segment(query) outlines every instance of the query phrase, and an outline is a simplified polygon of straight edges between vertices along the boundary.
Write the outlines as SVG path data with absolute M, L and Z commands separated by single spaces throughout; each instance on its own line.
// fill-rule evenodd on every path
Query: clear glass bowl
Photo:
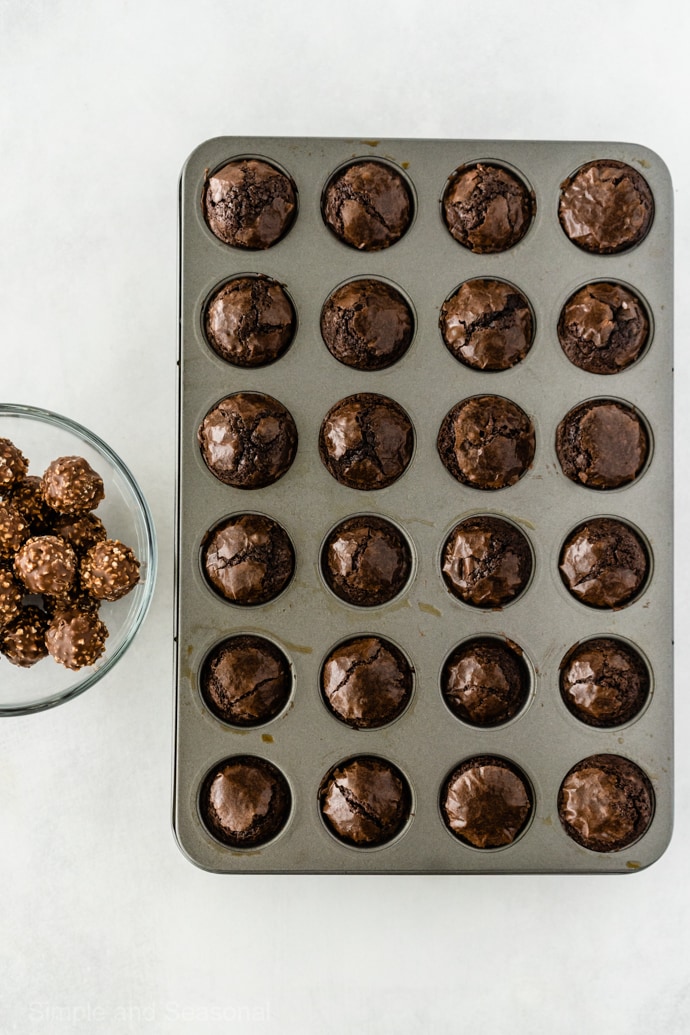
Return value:
M 0 654 L 0 716 L 25 714 L 53 707 L 79 695 L 97 682 L 113 668 L 132 642 L 149 608 L 154 588 L 156 572 L 156 536 L 149 508 L 134 478 L 126 466 L 103 440 L 74 421 L 49 411 L 28 406 L 0 403 L 0 438 L 8 438 L 20 449 L 29 462 L 29 474 L 40 476 L 52 460 L 62 456 L 76 455 L 84 457 L 104 480 L 105 497 L 95 512 L 105 526 L 109 538 L 116 538 L 132 548 L 140 562 L 140 581 L 131 592 L 117 602 L 104 602 L 100 614 L 109 632 L 104 653 L 93 666 L 72 672 L 48 656 L 29 668 L 16 667 Z

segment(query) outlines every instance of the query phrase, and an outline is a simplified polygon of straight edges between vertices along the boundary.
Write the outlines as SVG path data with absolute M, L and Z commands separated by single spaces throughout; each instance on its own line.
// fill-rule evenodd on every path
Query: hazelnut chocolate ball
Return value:
M 442 554 L 442 575 L 448 590 L 456 597 L 470 606 L 481 608 L 501 608 L 519 596 L 527 586 L 532 572 L 532 553 L 527 539 L 519 529 L 509 522 L 491 515 L 482 515 L 466 519 L 456 525 L 447 537 Z
M 600 609 L 611 609 L 625 606 L 633 601 L 643 589 L 649 573 L 649 560 L 646 547 L 637 532 L 624 522 L 616 518 L 601 517 L 589 519 L 574 529 L 563 544 L 560 557 L 560 572 L 563 583 L 571 594 L 587 606 Z
M 569 361 L 579 368 L 591 373 L 609 375 L 625 370 L 640 357 L 649 340 L 650 322 L 645 306 L 632 291 L 617 282 L 595 282 L 580 289 L 569 298 L 561 312 L 558 325 L 558 339 Z
M 403 474 L 410 462 L 414 447 L 414 431 L 410 418 L 400 405 L 388 397 L 373 393 L 360 393 L 341 400 L 332 407 L 323 419 L 319 439 L 320 457 L 325 467 L 336 480 L 347 487 L 362 490 L 377 490 L 391 485 Z
M 243 606 L 265 604 L 279 595 L 291 580 L 295 564 L 294 548 L 288 534 L 278 522 L 261 514 L 248 513 L 230 517 L 209 531 L 205 538 L 202 550 L 202 564 L 205 576 L 212 589 L 227 601 Z
M 0 499 L 0 558 L 4 560 L 11 560 L 24 542 L 30 535 L 30 531 L 28 522 L 14 504 L 7 500 Z
M 457 839 L 478 849 L 492 849 L 512 844 L 526 827 L 533 809 L 533 795 L 528 781 L 516 765 L 502 758 L 491 756 L 476 756 L 465 761 L 451 773 L 445 782 L 441 795 L 441 812 L 447 827 Z
M 47 505 L 44 498 L 42 480 L 36 476 L 27 476 L 15 484 L 8 500 L 21 515 L 23 519 L 30 527 L 33 534 L 47 534 L 52 531 L 56 517 L 56 512 Z
M 78 555 L 83 555 L 89 548 L 97 543 L 106 540 L 107 533 L 102 521 L 94 514 L 90 512 L 78 517 L 65 516 L 53 521 L 52 529 L 54 534 L 69 543 Z
M 335 290 L 326 301 L 321 314 L 321 335 L 330 353 L 341 363 L 354 369 L 369 371 L 385 369 L 399 361 L 409 348 L 414 332 L 414 320 L 409 304 L 398 290 L 383 281 L 368 278 L 348 282 Z
M 292 678 L 289 662 L 284 654 L 275 644 L 261 636 L 245 634 L 230 637 L 215 646 L 204 662 L 200 677 L 200 688 L 203 699 L 213 714 L 227 724 L 242 727 L 252 727 L 269 722 L 283 710 L 291 694 Z
M 213 475 L 225 484 L 244 489 L 257 489 L 273 484 L 287 472 L 295 457 L 298 437 L 294 418 L 281 402 L 266 394 L 253 392 L 238 392 L 221 400 L 207 413 L 198 430 L 197 436 L 203 460 Z
M 333 176 L 325 191 L 322 210 L 325 224 L 343 243 L 363 251 L 376 251 L 389 247 L 399 241 L 409 228 L 413 212 L 412 196 L 405 177 L 393 166 L 384 161 L 356 161 Z
M 558 212 L 560 222 L 566 236 L 578 247 L 590 253 L 604 255 L 624 252 L 638 244 L 645 238 L 652 224 L 654 213 L 654 201 L 650 188 L 643 176 L 635 169 L 623 162 L 610 159 L 600 159 L 584 164 L 562 184 Z
M 451 712 L 463 722 L 478 728 L 492 728 L 508 722 L 520 712 L 528 699 L 530 686 L 529 670 L 517 645 L 490 637 L 476 637 L 455 647 L 445 662 L 441 676 L 441 688 L 444 700 Z
M 16 573 L 31 594 L 60 594 L 70 589 L 74 582 L 77 569 L 77 558 L 72 548 L 68 543 L 56 536 L 39 536 L 28 539 L 16 554 L 14 564 Z
M 652 820 L 654 808 L 654 795 L 650 781 L 641 768 L 627 758 L 610 754 L 600 754 L 585 758 L 572 767 L 562 782 L 558 799 L 559 818 L 566 833 L 580 846 L 596 852 L 610 852 L 619 851 L 637 841 L 646 831 Z
M 81 585 L 90 595 L 98 600 L 115 601 L 129 593 L 139 581 L 139 563 L 131 549 L 119 541 L 111 538 L 97 542 L 86 551 L 80 566 Z
M 23 588 L 8 568 L 0 566 L 0 629 L 19 615 L 22 600 L 24 593 Z
M 343 843 L 359 848 L 369 848 L 386 844 L 399 834 L 409 818 L 411 809 L 411 792 L 406 778 L 396 766 L 384 759 L 372 756 L 360 755 L 335 765 L 324 778 L 319 789 L 319 799 L 321 814 L 328 829 Z
M 649 695 L 650 679 L 647 667 L 639 653 L 627 643 L 608 637 L 596 637 L 576 644 L 564 658 L 560 667 L 560 691 L 564 703 L 572 715 L 586 725 L 599 728 L 614 728 L 632 720 L 643 708 Z
M 102 479 L 91 467 L 86 459 L 76 456 L 66 456 L 54 460 L 45 471 L 42 478 L 43 492 L 46 503 L 56 512 L 73 515 L 82 514 L 95 509 L 104 498 L 104 488 Z
M 45 636 L 45 640 L 48 651 L 55 661 L 72 670 L 78 670 L 84 667 L 93 665 L 103 653 L 108 632 L 107 628 L 97 615 L 89 612 L 69 611 L 57 613 L 49 622 Z
M 444 193 L 442 205 L 443 216 L 449 231 L 456 241 L 474 253 L 487 254 L 502 252 L 516 245 L 528 232 L 534 213 L 534 201 L 531 192 L 517 176 L 504 167 L 487 163 L 478 163 L 458 168 L 451 177 Z
M 437 449 L 442 462 L 451 475 L 461 483 L 482 490 L 498 490 L 514 484 L 524 475 L 533 462 L 535 451 L 535 434 L 532 422 L 525 412 L 511 400 L 496 395 L 483 395 L 464 399 L 451 409 L 442 422 L 437 441 Z
M 245 755 L 228 758 L 213 768 L 204 781 L 199 795 L 199 806 L 202 818 L 209 832 L 223 844 L 236 849 L 259 847 L 274 839 L 286 825 L 289 817 L 292 799 L 288 783 L 281 771 L 266 759 L 256 756 Z
M 332 592 L 344 602 L 363 607 L 381 606 L 389 602 L 403 589 L 409 578 L 412 566 L 411 552 L 405 536 L 396 526 L 386 519 L 373 515 L 361 515 L 341 521 L 330 533 L 322 549 L 321 566 L 325 580 Z
M 346 725 L 356 729 L 377 729 L 395 720 L 406 708 L 411 697 L 413 680 L 411 667 L 401 650 L 388 640 L 378 636 L 358 636 L 349 639 L 332 650 L 322 665 L 320 680 L 322 696 L 331 713 Z
M 463 283 L 441 308 L 440 325 L 443 340 L 450 353 L 463 364 L 473 369 L 485 371 L 501 371 L 509 369 L 524 359 L 531 347 L 534 334 L 534 322 L 527 298 L 517 287 L 506 282 L 484 278 L 477 278 Z
M 28 461 L 17 447 L 8 438 L 0 438 L 0 496 L 6 496 L 24 478 L 28 469 Z
M 222 286 L 211 299 L 206 309 L 204 323 L 205 334 L 212 349 L 225 361 L 239 367 L 259 367 L 267 365 L 282 357 L 292 343 L 296 328 L 296 315 L 292 304 L 284 288 L 276 281 L 264 276 L 237 277 Z
M 48 623 L 48 615 L 35 606 L 26 606 L 21 609 L 18 615 L 0 630 L 0 652 L 14 665 L 24 668 L 29 668 L 48 654 L 45 639 Z
M 284 237 L 293 224 L 297 206 L 297 190 L 292 180 L 270 163 L 259 159 L 237 159 L 228 163 L 208 177 L 203 196 L 203 210 L 207 224 L 216 237 L 228 245 L 249 250 L 264 250 L 273 246 Z

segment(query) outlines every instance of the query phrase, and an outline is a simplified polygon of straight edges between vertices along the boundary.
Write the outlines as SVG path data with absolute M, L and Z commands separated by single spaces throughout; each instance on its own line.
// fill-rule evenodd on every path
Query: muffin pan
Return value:
M 185 163 L 180 186 L 179 471 L 177 496 L 175 830 L 180 847 L 199 867 L 218 872 L 631 872 L 657 860 L 669 842 L 672 817 L 672 188 L 664 162 L 647 148 L 625 143 L 219 138 L 202 144 Z M 497 520 L 519 532 L 526 545 L 490 571 L 473 570 L 495 554 Z M 576 406 L 608 401 L 559 440 L 568 453 L 566 476 L 557 455 L 557 427 Z M 640 413 L 645 455 L 620 458 L 626 443 L 608 435 L 607 419 L 624 435 Z M 388 672 L 390 698 L 367 717 L 367 695 L 379 672 Z M 278 442 L 284 407 L 295 422 L 297 445 Z M 398 420 L 389 440 L 382 398 L 393 401 Z M 570 593 L 559 565 L 565 559 L 568 576 L 587 603 Z M 379 307 L 362 317 L 361 298 Z M 582 367 L 571 360 L 583 340 Z M 369 359 L 358 359 L 366 335 Z

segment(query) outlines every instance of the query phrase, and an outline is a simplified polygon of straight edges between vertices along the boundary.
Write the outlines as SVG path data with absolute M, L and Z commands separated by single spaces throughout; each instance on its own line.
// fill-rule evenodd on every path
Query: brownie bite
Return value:
M 104 652 L 108 630 L 96 613 L 75 611 L 58 612 L 50 620 L 45 633 L 45 641 L 48 652 L 54 660 L 71 670 L 78 670 L 84 667 L 93 665 Z
M 243 755 L 229 758 L 218 764 L 207 776 L 200 791 L 199 808 L 204 823 L 211 834 L 223 844 L 236 849 L 261 847 L 274 839 L 286 825 L 290 813 L 292 798 L 287 780 L 279 769 L 266 759 L 257 756 Z
M 104 487 L 102 479 L 93 469 L 85 458 L 76 456 L 66 456 L 55 459 L 48 467 L 41 478 L 44 498 L 49 507 L 61 514 L 79 515 L 95 509 L 104 498 Z
M 463 722 L 478 728 L 492 728 L 508 722 L 522 710 L 528 699 L 530 688 L 530 674 L 521 649 L 511 642 L 490 637 L 476 637 L 455 648 L 445 661 L 441 675 L 441 689 L 444 701 L 452 713 Z
M 330 652 L 321 669 L 320 681 L 322 696 L 329 709 L 341 722 L 355 729 L 377 729 L 395 720 L 408 705 L 412 691 L 413 680 L 411 667 L 401 650 L 388 640 L 378 636 L 356 636 L 342 643 Z
M 326 826 L 338 840 L 358 848 L 370 848 L 387 844 L 399 834 L 409 819 L 411 808 L 411 793 L 408 782 L 400 770 L 390 762 L 379 757 L 361 755 L 349 759 L 333 767 L 323 780 L 319 790 L 320 811 Z
M 645 306 L 631 290 L 616 282 L 595 282 L 580 289 L 569 298 L 561 312 L 558 324 L 558 336 L 561 347 L 570 362 L 581 369 L 591 373 L 608 375 L 617 373 L 627 368 L 641 356 L 649 340 L 650 322 Z
M 503 281 L 477 277 L 463 283 L 441 308 L 440 327 L 444 343 L 452 355 L 466 366 L 477 370 L 500 371 L 509 369 L 525 358 L 532 345 L 534 333 L 534 322 L 527 298 L 516 286 Z
M 632 248 L 645 238 L 652 224 L 654 213 L 654 200 L 648 184 L 639 172 L 623 162 L 609 159 L 601 159 L 586 163 L 562 184 L 558 212 L 560 223 L 567 237 L 581 249 L 594 254 L 617 254 Z
M 239 367 L 260 367 L 272 363 L 283 356 L 293 341 L 296 328 L 296 315 L 292 304 L 284 288 L 277 282 L 265 276 L 246 276 L 235 278 L 222 286 L 209 301 L 204 314 L 204 332 L 211 347 L 224 361 Z
M 611 852 L 618 851 L 634 843 L 645 833 L 652 819 L 654 808 L 654 795 L 649 779 L 639 766 L 624 757 L 610 754 L 598 754 L 581 760 L 568 773 L 561 785 L 558 800 L 559 818 L 566 833 L 581 846 L 595 852 Z
M 0 438 L 0 496 L 7 496 L 25 476 L 28 469 L 28 461 L 12 441 L 6 438 Z
M 362 515 L 345 519 L 334 528 L 327 538 L 322 551 L 321 566 L 324 578 L 331 591 L 344 602 L 363 607 L 376 607 L 388 603 L 402 590 L 409 578 L 412 566 L 411 552 L 405 536 L 392 522 L 375 515 Z
M 502 252 L 516 245 L 528 231 L 534 212 L 534 197 L 521 179 L 504 167 L 488 163 L 477 163 L 461 167 L 453 173 L 443 194 L 442 213 L 449 231 L 456 241 L 474 253 L 487 254 Z
M 525 828 L 533 811 L 533 796 L 529 783 L 518 767 L 502 758 L 491 756 L 476 756 L 465 761 L 452 772 L 445 782 L 441 794 L 441 811 L 444 822 L 453 835 L 462 842 L 478 849 L 500 848 L 512 844 Z
M 74 585 L 77 569 L 77 558 L 71 546 L 58 536 L 41 536 L 29 538 L 15 554 L 14 567 L 17 574 L 30 594 L 59 594 L 67 591 Z
M 533 564 L 530 546 L 524 534 L 514 524 L 491 515 L 478 515 L 464 520 L 456 525 L 446 539 L 441 558 L 443 579 L 450 593 L 470 606 L 481 608 L 501 608 L 515 599 L 525 590 L 531 576 Z
M 350 488 L 362 490 L 377 490 L 389 486 L 403 474 L 410 462 L 414 447 L 414 431 L 410 418 L 400 405 L 388 397 L 372 393 L 360 393 L 341 400 L 330 409 L 322 422 L 319 438 L 319 451 L 322 462 L 331 475 L 340 483 Z
M 288 534 L 278 522 L 262 514 L 247 513 L 233 516 L 220 523 L 207 533 L 202 548 L 202 568 L 207 581 L 215 592 L 229 602 L 245 606 L 264 604 L 278 596 L 286 587 L 293 575 L 295 562 L 294 548 Z
M 355 369 L 369 371 L 384 369 L 399 361 L 409 348 L 414 332 L 414 320 L 410 306 L 400 292 L 385 282 L 371 278 L 347 282 L 335 290 L 326 301 L 321 314 L 321 335 L 330 353 L 341 363 Z
M 257 489 L 273 484 L 285 474 L 293 462 L 297 448 L 297 430 L 293 417 L 284 405 L 270 395 L 252 392 L 238 392 L 221 400 L 207 413 L 198 430 L 197 436 L 202 457 L 210 472 L 224 484 L 243 489 Z
M 649 438 L 645 424 L 633 406 L 615 400 L 597 399 L 582 403 L 570 410 L 559 424 L 556 433 L 556 453 L 563 472 L 571 481 L 596 490 L 611 490 L 627 485 L 638 477 L 646 462 L 649 449 Z
M 248 634 L 229 637 L 214 647 L 204 661 L 200 676 L 200 691 L 207 706 L 217 718 L 230 725 L 241 727 L 254 727 L 271 721 L 283 710 L 291 693 L 292 677 L 289 663 L 285 655 L 274 643 L 262 636 Z
M 7 624 L 3 627 L 0 619 L 0 652 L 14 665 L 23 668 L 29 668 L 48 654 L 45 638 L 49 620 L 47 614 L 37 607 L 30 605 L 20 609 L 18 614 Z M 0 573 L 0 588 L 2 584 L 2 577 Z
M 405 176 L 393 166 L 385 162 L 364 160 L 354 162 L 336 173 L 329 182 L 324 193 L 322 208 L 323 219 L 328 227 L 341 242 L 363 251 L 377 251 L 395 244 L 409 228 L 413 213 L 412 197 Z
M 471 487 L 483 490 L 498 490 L 514 484 L 523 476 L 533 462 L 535 450 L 535 434 L 532 422 L 525 412 L 515 403 L 501 396 L 484 395 L 467 398 L 456 404 L 448 413 L 442 422 L 437 441 L 437 449 L 442 462 L 451 475 L 458 481 Z
M 596 516 L 576 527 L 566 540 L 560 554 L 560 573 L 564 585 L 573 596 L 587 606 L 600 609 L 612 609 L 626 606 L 638 596 L 646 584 L 649 572 L 649 559 L 645 545 L 636 531 L 620 519 Z
M 572 715 L 586 725 L 599 728 L 614 728 L 630 721 L 637 716 L 647 701 L 650 688 L 649 672 L 640 654 L 627 643 L 608 637 L 596 637 L 577 644 L 565 656 L 560 667 L 560 691 L 564 703 Z
M 297 207 L 297 191 L 293 181 L 273 165 L 263 160 L 249 158 L 233 160 L 209 175 L 204 189 L 202 207 L 207 224 L 216 237 L 228 245 L 249 250 L 266 250 L 282 239 L 293 224 Z

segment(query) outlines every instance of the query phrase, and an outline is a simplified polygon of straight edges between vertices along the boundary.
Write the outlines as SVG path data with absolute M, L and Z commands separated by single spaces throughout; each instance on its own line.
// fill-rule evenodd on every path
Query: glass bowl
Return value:
M 25 714 L 53 707 L 79 695 L 97 682 L 113 668 L 132 642 L 147 612 L 152 598 L 156 572 L 156 536 L 149 508 L 134 478 L 126 466 L 104 441 L 72 420 L 49 411 L 28 406 L 0 403 L 0 438 L 10 439 L 29 461 L 29 474 L 40 476 L 52 460 L 62 456 L 82 456 L 104 480 L 105 497 L 95 512 L 104 524 L 109 538 L 117 539 L 132 548 L 140 563 L 140 580 L 133 590 L 116 602 L 104 602 L 99 613 L 108 630 L 105 652 L 93 665 L 74 672 L 57 663 L 49 656 L 29 668 L 17 667 L 0 654 L 0 716 Z

